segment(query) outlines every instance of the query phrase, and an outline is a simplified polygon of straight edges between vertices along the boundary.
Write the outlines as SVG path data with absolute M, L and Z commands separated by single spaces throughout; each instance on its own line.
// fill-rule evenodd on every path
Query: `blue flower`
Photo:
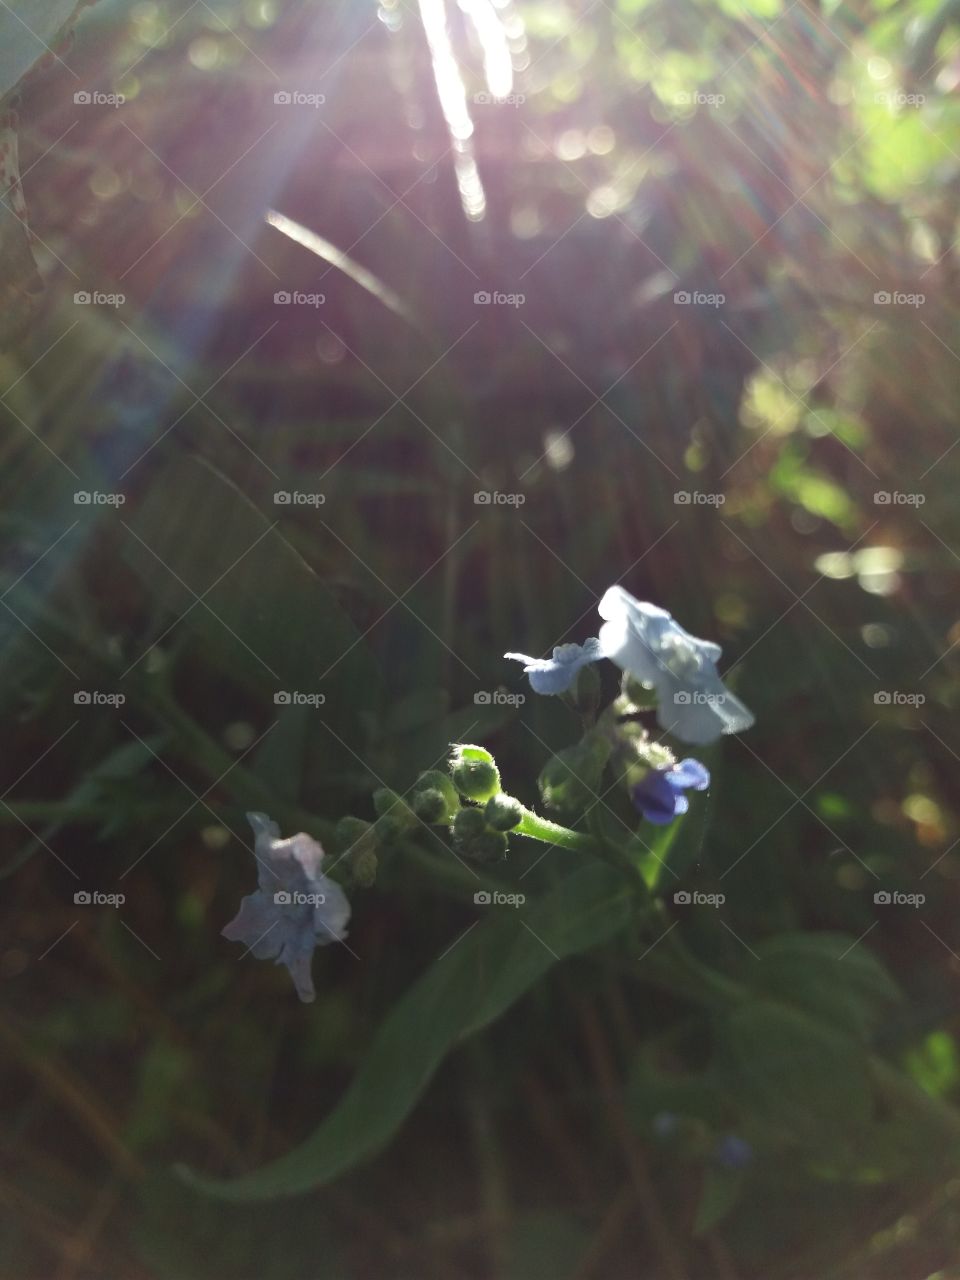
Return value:
M 717 1143 L 714 1149 L 714 1156 L 718 1163 L 727 1169 L 736 1170 L 744 1168 L 752 1161 L 754 1153 L 751 1144 L 744 1139 L 735 1134 L 729 1134 L 722 1137 Z
M 664 609 L 635 599 L 621 587 L 613 586 L 604 594 L 598 610 L 605 621 L 598 636 L 603 654 L 644 685 L 657 691 L 657 723 L 682 741 L 700 745 L 714 742 L 720 735 L 742 731 L 754 724 L 754 716 L 723 684 L 715 667 L 722 651 L 717 644 L 689 635 Z
M 631 789 L 631 796 L 634 804 L 646 820 L 658 825 L 665 825 L 675 817 L 688 811 L 689 803 L 684 791 L 688 789 L 705 790 L 710 784 L 710 773 L 698 760 L 687 758 L 675 765 L 652 769 Z
M 552 658 L 540 659 L 517 653 L 508 653 L 503 656 L 507 659 L 525 663 L 524 670 L 529 676 L 531 688 L 539 694 L 559 694 L 568 690 L 582 667 L 603 658 L 598 638 L 590 638 L 581 645 L 573 643 L 561 645 L 554 648 Z
M 238 915 L 221 931 L 226 938 L 246 944 L 256 958 L 274 960 L 288 968 L 301 1001 L 310 1003 L 316 998 L 311 971 L 313 948 L 345 938 L 351 907 L 341 887 L 319 871 L 325 853 L 319 843 L 303 832 L 282 840 L 278 825 L 261 812 L 246 814 L 255 835 L 254 854 L 259 864 L 257 891 L 243 898 Z

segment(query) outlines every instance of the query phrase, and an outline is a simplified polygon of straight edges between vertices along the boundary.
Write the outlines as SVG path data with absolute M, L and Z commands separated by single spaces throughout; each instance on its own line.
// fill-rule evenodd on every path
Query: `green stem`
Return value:
M 522 816 L 520 823 L 514 830 L 515 832 L 546 843 L 574 850 L 596 854 L 600 852 L 591 836 L 576 832 L 544 818 L 521 806 Z

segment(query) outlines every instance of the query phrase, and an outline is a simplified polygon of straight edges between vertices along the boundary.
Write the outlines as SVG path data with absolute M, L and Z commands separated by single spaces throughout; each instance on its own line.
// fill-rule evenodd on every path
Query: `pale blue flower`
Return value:
M 657 719 L 661 727 L 683 741 L 695 744 L 709 744 L 721 735 L 747 730 L 755 720 L 744 704 L 725 688 L 715 666 L 722 653 L 719 645 L 690 635 L 664 609 L 637 600 L 620 586 L 613 586 L 604 594 L 598 609 L 604 621 L 599 638 L 602 653 L 645 686 L 655 689 L 657 696 Z
M 582 645 L 571 643 L 554 647 L 552 658 L 540 659 L 517 653 L 507 653 L 503 657 L 524 663 L 524 671 L 528 674 L 531 687 L 538 694 L 559 694 L 569 690 L 581 668 L 602 658 L 599 639 L 591 638 Z
M 320 844 L 304 832 L 282 840 L 278 825 L 264 814 L 253 812 L 246 814 L 255 835 L 254 853 L 258 863 L 258 890 L 243 898 L 238 914 L 221 932 L 228 939 L 244 943 L 257 959 L 272 959 L 288 968 L 301 1001 L 310 1003 L 316 998 L 311 973 L 313 948 L 345 939 L 351 907 L 341 887 L 319 871 L 325 854 Z

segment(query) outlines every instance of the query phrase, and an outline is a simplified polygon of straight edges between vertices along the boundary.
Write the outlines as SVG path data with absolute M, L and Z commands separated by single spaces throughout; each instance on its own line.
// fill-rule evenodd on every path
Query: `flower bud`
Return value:
M 458 853 L 463 857 L 478 862 L 491 862 L 503 859 L 507 852 L 507 838 L 505 834 L 488 828 L 482 809 L 472 807 L 461 809 L 457 814 L 452 825 L 453 840 Z
M 421 774 L 413 790 L 411 801 L 412 809 L 422 821 L 429 824 L 445 823 L 451 821 L 460 808 L 460 797 L 449 775 L 438 770 L 432 770 Z
M 461 744 L 455 747 L 451 763 L 451 771 L 454 784 L 464 797 L 477 801 L 486 801 L 501 790 L 500 775 L 492 755 L 483 748 L 465 744 Z
M 506 832 L 512 830 L 520 823 L 523 813 L 522 805 L 515 798 L 501 793 L 490 798 L 485 807 L 484 812 L 485 821 L 489 827 L 498 832 Z
M 601 691 L 601 681 L 596 667 L 592 665 L 586 665 L 581 667 L 571 689 L 569 696 L 574 708 L 581 716 L 591 719 L 595 716 L 599 706 Z
M 592 733 L 585 736 L 581 742 L 558 753 L 549 760 L 541 772 L 538 781 L 542 797 L 546 806 L 569 821 L 578 818 L 597 800 L 604 769 L 610 754 L 610 745 L 600 734 Z
M 410 828 L 416 825 L 416 817 L 407 802 L 393 790 L 383 787 L 373 793 L 373 807 L 379 818 L 388 818 L 400 828 Z

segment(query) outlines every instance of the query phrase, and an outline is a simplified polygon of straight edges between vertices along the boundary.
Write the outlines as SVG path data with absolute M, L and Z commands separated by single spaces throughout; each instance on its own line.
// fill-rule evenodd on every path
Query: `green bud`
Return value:
M 487 803 L 484 814 L 487 825 L 494 830 L 500 832 L 506 832 L 512 830 L 520 823 L 523 813 L 522 807 L 517 800 L 503 793 L 492 797 Z
M 449 775 L 438 770 L 432 770 L 421 774 L 413 790 L 411 801 L 413 810 L 422 821 L 433 824 L 451 821 L 460 807 L 460 797 Z
M 373 793 L 373 807 L 379 818 L 384 818 L 388 817 L 399 826 L 408 828 L 415 825 L 416 820 L 412 810 L 405 800 L 394 791 L 388 788 L 381 788 Z
M 478 801 L 484 801 L 499 792 L 501 786 L 499 773 L 492 755 L 483 748 L 467 744 L 459 744 L 455 746 L 451 762 L 451 770 L 454 783 L 461 794 L 467 798 Z
M 334 835 L 334 844 L 338 851 L 342 853 L 350 852 L 369 842 L 373 839 L 373 828 L 370 823 L 353 816 L 349 815 L 340 819 L 336 825 Z
M 360 887 L 369 888 L 374 884 L 378 868 L 378 855 L 371 845 L 359 848 L 356 854 L 351 860 L 351 870 L 355 881 Z
M 595 715 L 599 706 L 601 691 L 601 683 L 599 673 L 593 664 L 581 667 L 569 695 L 575 710 L 582 716 L 592 719 Z
M 389 845 L 399 840 L 406 833 L 406 826 L 389 813 L 378 818 L 373 828 L 379 844 Z
M 602 776 L 610 754 L 610 745 L 601 734 L 592 733 L 586 735 L 580 742 L 558 753 L 547 762 L 539 777 L 538 783 L 545 806 L 569 821 L 577 819 L 595 802 L 601 789 Z
M 483 811 L 478 808 L 471 807 L 462 809 L 456 814 L 451 827 L 455 840 L 470 840 L 488 831 Z

